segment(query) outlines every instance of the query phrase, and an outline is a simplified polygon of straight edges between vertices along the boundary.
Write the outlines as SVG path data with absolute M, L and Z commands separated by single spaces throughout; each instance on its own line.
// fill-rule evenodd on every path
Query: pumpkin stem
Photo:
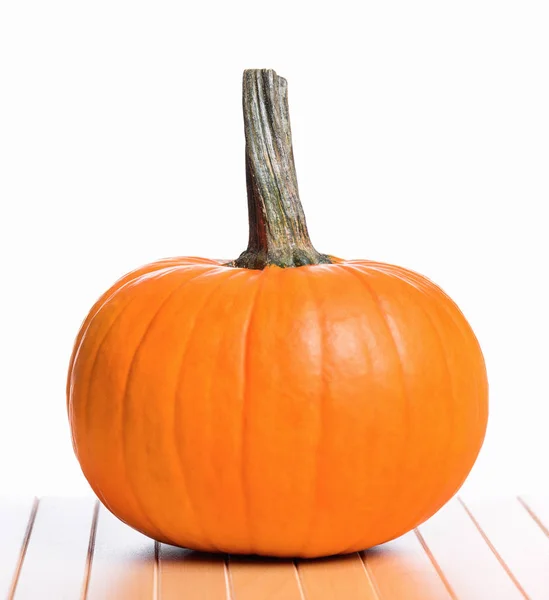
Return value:
M 246 175 L 250 229 L 248 247 L 230 266 L 252 269 L 262 269 L 270 265 L 282 267 L 294 267 L 332 262 L 329 257 L 316 251 L 309 237 L 304 213 L 299 197 L 292 145 L 286 80 L 269 69 L 244 70 L 243 83 L 243 105 L 246 148 Z

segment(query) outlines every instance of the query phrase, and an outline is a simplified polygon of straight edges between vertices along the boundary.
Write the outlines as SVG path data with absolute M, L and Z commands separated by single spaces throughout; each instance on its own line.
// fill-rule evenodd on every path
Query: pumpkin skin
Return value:
M 156 540 L 199 550 L 279 556 L 315 557 L 357 551 L 393 539 L 425 521 L 454 495 L 473 466 L 484 439 L 488 413 L 488 388 L 484 361 L 477 339 L 459 308 L 437 285 L 412 271 L 384 263 L 339 260 L 296 268 L 269 266 L 261 270 L 225 266 L 224 262 L 190 257 L 154 262 L 122 278 L 96 302 L 78 335 L 69 370 L 67 397 L 74 448 L 84 474 L 101 501 L 123 521 Z

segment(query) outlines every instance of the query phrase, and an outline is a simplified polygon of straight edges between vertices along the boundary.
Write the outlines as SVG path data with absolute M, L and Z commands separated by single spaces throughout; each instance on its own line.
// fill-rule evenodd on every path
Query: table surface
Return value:
M 490 500 L 454 499 L 426 523 L 398 539 L 368 551 L 337 558 L 298 561 L 268 560 L 247 557 L 207 555 L 158 543 L 125 526 L 92 498 L 0 498 L 0 597 L 19 600 L 177 600 L 394 600 L 443 600 L 455 598 L 466 600 L 549 599 L 549 497 L 522 496 Z

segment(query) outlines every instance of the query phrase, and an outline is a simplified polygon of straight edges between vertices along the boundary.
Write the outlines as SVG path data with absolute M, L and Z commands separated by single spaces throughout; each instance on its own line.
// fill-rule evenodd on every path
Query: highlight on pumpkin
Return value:
M 363 550 L 401 535 L 428 519 L 456 493 L 474 464 L 484 439 L 488 414 L 488 383 L 483 355 L 473 331 L 457 305 L 434 283 L 409 269 L 373 261 L 336 259 L 313 248 L 299 196 L 292 147 L 286 82 L 272 70 L 245 70 L 243 96 L 250 233 L 247 249 L 231 263 L 196 257 L 179 257 L 150 263 L 122 277 L 93 305 L 78 334 L 70 362 L 67 383 L 67 405 L 75 453 L 87 480 L 103 504 L 128 525 L 159 541 L 198 550 L 289 557 L 317 557 Z

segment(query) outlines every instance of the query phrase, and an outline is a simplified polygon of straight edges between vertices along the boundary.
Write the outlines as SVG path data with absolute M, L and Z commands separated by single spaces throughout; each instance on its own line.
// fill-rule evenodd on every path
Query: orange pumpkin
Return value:
M 438 510 L 461 486 L 481 449 L 487 422 L 487 381 L 484 361 L 477 339 L 457 305 L 427 278 L 397 266 L 363 260 L 343 260 L 318 253 L 310 242 L 298 194 L 292 151 L 285 81 L 269 69 L 244 71 L 244 108 L 250 228 L 249 248 L 234 262 L 184 257 L 154 262 L 123 277 L 96 302 L 78 334 L 69 370 L 67 396 L 74 448 L 86 478 L 102 502 L 124 522 L 159 541 L 200 550 L 282 556 L 311 557 L 356 551 L 384 542 L 411 530 Z

